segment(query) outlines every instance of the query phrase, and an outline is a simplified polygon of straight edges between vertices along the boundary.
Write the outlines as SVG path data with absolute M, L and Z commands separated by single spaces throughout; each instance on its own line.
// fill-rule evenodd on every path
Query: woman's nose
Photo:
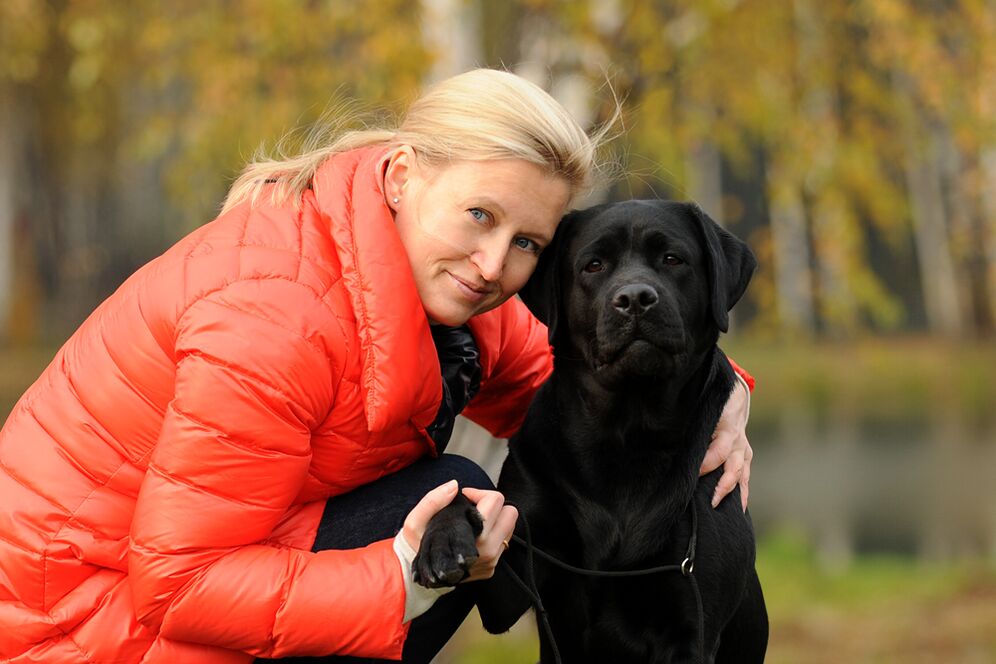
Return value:
M 508 244 L 504 242 L 488 242 L 481 245 L 471 255 L 471 259 L 485 280 L 491 282 L 495 282 L 499 280 L 503 272 L 505 262 L 508 252 Z

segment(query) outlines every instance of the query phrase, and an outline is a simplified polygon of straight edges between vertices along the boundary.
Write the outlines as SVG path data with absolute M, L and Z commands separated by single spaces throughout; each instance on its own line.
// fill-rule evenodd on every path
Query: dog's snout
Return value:
M 659 300 L 658 292 L 648 284 L 629 284 L 619 289 L 615 294 L 612 300 L 613 307 L 622 313 L 630 316 L 644 313 L 655 306 Z

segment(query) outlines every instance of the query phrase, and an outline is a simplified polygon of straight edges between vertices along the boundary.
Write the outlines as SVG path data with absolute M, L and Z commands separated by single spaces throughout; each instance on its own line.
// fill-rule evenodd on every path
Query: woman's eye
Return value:
M 484 223 L 488 222 L 490 219 L 490 215 L 485 211 L 479 208 L 473 208 L 468 211 L 474 219 L 479 222 Z
M 604 264 L 599 259 L 595 259 L 588 262 L 584 267 L 584 271 L 588 273 L 596 273 L 602 271 L 604 268 Z
M 537 254 L 541 251 L 539 245 L 534 241 L 528 238 L 523 237 L 519 237 L 513 240 L 513 244 L 518 248 L 528 252 Z
M 670 266 L 675 266 L 683 264 L 685 262 L 680 258 L 673 255 L 666 255 L 664 258 L 664 263 Z

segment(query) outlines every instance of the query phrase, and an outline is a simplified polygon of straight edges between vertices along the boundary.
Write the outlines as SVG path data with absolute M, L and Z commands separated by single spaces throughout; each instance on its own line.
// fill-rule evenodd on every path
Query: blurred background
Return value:
M 478 0 L 230 1 L 4 0 L 0 5 L 0 420 L 86 315 L 135 269 L 216 214 L 228 186 L 250 155 L 349 99 L 389 116 L 401 113 L 423 85 L 478 65 L 509 68 L 546 88 L 589 127 L 607 120 L 619 98 L 625 118 L 608 156 L 622 168 L 582 203 L 638 197 L 696 199 L 714 218 L 750 243 L 762 264 L 722 346 L 758 378 L 748 434 L 756 451 L 749 497 L 759 540 L 758 566 L 773 622 L 768 662 L 996 662 L 996 231 L 996 4 L 990 0 Z M 484 636 L 473 617 L 439 658 L 440 662 L 535 662 L 538 650 L 529 620 L 501 638 Z M 463 422 L 456 446 L 497 471 L 504 446 Z M 292 150 L 301 130 L 284 141 Z

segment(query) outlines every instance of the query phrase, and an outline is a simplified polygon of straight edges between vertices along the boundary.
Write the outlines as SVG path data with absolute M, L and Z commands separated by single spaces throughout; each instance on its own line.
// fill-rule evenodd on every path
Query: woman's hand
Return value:
M 475 543 L 479 557 L 471 567 L 465 581 L 481 580 L 491 577 L 501 555 L 505 549 L 514 529 L 518 514 L 516 508 L 504 505 L 504 497 L 499 491 L 468 488 L 463 489 L 464 496 L 474 504 L 483 518 L 483 528 Z M 455 480 L 437 487 L 425 495 L 406 517 L 401 533 L 413 551 L 418 550 L 427 526 L 432 517 L 453 501 L 457 491 L 457 483 Z
M 517 520 L 518 512 L 515 507 L 504 504 L 504 497 L 499 491 L 487 491 L 468 487 L 463 489 L 463 494 L 476 505 L 484 520 L 483 529 L 476 541 L 479 557 L 475 564 L 471 567 L 469 576 L 463 581 L 471 581 L 490 578 L 501 556 L 507 548 Z
M 746 436 L 746 427 L 749 404 L 749 395 L 747 387 L 738 379 L 734 388 L 725 406 L 700 469 L 700 475 L 704 475 L 723 465 L 724 471 L 717 485 L 712 501 L 713 508 L 740 483 L 742 507 L 746 512 L 751 459 L 753 452 Z

